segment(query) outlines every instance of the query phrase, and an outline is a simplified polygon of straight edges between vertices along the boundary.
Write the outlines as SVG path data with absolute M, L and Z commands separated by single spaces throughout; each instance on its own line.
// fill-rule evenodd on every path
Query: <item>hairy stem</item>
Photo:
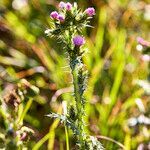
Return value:
M 83 68 L 80 68 L 80 65 L 82 65 L 82 62 L 80 61 L 74 61 L 76 62 L 74 66 L 75 67 L 71 67 L 72 71 L 73 81 L 74 89 L 74 93 L 76 104 L 77 117 L 76 120 L 77 126 L 79 130 L 78 141 L 79 139 L 80 147 L 82 147 L 83 149 L 84 145 L 85 138 L 84 127 L 84 123 L 83 118 L 84 112 L 83 97 L 83 92 L 81 92 L 81 88 L 84 83 L 82 82 L 80 82 L 80 78 L 82 77 L 81 70 Z M 76 58 L 75 60 L 77 60 Z

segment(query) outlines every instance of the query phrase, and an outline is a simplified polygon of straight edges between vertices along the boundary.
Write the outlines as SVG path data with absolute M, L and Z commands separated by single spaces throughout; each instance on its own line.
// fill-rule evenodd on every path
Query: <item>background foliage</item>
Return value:
M 86 107 L 86 115 L 87 131 L 92 135 L 98 136 L 106 149 L 111 150 L 119 149 L 118 145 L 101 136 L 108 137 L 123 144 L 127 150 L 136 149 L 150 149 L 148 147 L 150 136 L 150 89 L 149 76 L 150 71 L 149 62 L 143 59 L 143 53 L 137 50 L 137 44 L 136 37 L 140 36 L 147 40 L 150 40 L 150 4 L 145 0 L 77 0 L 80 8 L 84 9 L 93 5 L 96 9 L 96 15 L 92 23 L 93 29 L 90 28 L 85 31 L 86 36 L 86 46 L 89 50 L 85 56 L 84 61 L 89 71 L 88 88 L 86 92 L 86 99 L 89 103 Z M 72 92 L 70 71 L 66 59 L 66 54 L 58 44 L 53 40 L 45 36 L 44 30 L 51 25 L 51 21 L 49 15 L 51 11 L 55 10 L 58 5 L 59 1 L 53 0 L 0 0 L 0 87 L 1 99 L 14 88 L 19 81 L 24 78 L 40 89 L 40 94 L 35 97 L 32 104 L 24 118 L 24 124 L 29 127 L 35 132 L 32 135 L 28 146 L 34 149 L 65 149 L 65 130 L 58 120 L 53 120 L 44 116 L 52 112 L 61 113 L 63 100 L 69 102 L 72 97 L 70 93 Z M 70 147 L 74 147 L 74 140 L 70 132 Z M 1 126 L 3 126 L 2 116 L 0 119 Z M 23 104 L 26 105 L 27 101 L 23 101 Z M 147 52 L 149 55 L 149 48 Z

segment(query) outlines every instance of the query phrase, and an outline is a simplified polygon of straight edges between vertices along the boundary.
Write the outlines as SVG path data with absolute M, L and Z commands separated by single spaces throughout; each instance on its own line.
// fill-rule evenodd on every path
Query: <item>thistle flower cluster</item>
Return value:
M 95 9 L 92 7 L 87 8 L 86 10 L 82 12 L 82 11 L 79 10 L 76 3 L 75 2 L 73 6 L 71 3 L 67 2 L 68 3 L 62 2 L 60 2 L 59 5 L 59 11 L 54 11 L 50 13 L 50 17 L 53 21 L 53 27 L 50 28 L 52 29 L 47 29 L 45 32 L 47 35 L 54 36 L 60 39 L 64 42 L 66 43 L 66 39 L 65 38 L 66 36 L 67 39 L 68 37 L 67 33 L 64 32 L 68 31 L 73 33 L 71 34 L 75 36 L 73 38 L 71 43 L 79 47 L 83 45 L 85 42 L 85 41 L 82 35 L 79 35 L 82 33 L 82 29 L 86 27 L 92 27 L 89 25 L 89 21 L 95 14 Z M 65 33 L 65 37 L 64 37 L 62 38 L 62 37 Z M 76 42 L 77 41 L 79 42 Z
M 48 29 L 44 32 L 49 36 L 54 38 L 58 40 L 58 42 L 62 44 L 64 49 L 68 54 L 70 67 L 73 80 L 74 91 L 73 96 L 74 94 L 74 99 L 70 105 L 68 107 L 68 111 L 67 115 L 61 115 L 53 113 L 47 116 L 50 116 L 48 117 L 58 118 L 68 127 L 72 130 L 77 140 L 76 143 L 78 147 L 78 149 L 85 150 L 101 150 L 102 148 L 101 144 L 97 140 L 96 138 L 92 138 L 85 133 L 84 129 L 85 123 L 84 124 L 85 108 L 85 102 L 84 93 L 86 89 L 87 81 L 87 71 L 85 66 L 82 60 L 82 58 L 85 53 L 83 47 L 85 43 L 85 39 L 83 35 L 82 36 L 82 32 L 85 27 L 92 27 L 89 25 L 90 21 L 95 14 L 95 9 L 92 7 L 88 8 L 84 11 L 81 11 L 78 7 L 76 3 L 72 4 L 68 2 L 67 3 L 63 2 L 59 2 L 59 12 L 55 11 L 51 12 L 50 16 L 53 22 L 53 26 L 49 29 Z M 90 139 L 95 139 L 93 140 Z
M 62 2 L 60 2 L 59 5 L 60 10 L 62 10 L 64 12 L 64 11 L 67 12 L 72 12 L 74 8 L 73 7 L 71 3 L 67 2 L 68 3 Z M 59 14 L 57 11 L 52 11 L 54 12 L 51 12 L 50 16 L 52 19 L 60 21 L 60 22 L 64 22 L 65 21 L 65 17 L 64 13 L 62 13 Z M 92 7 L 90 7 L 86 9 L 84 13 L 88 16 L 91 17 L 94 15 L 95 15 L 95 9 Z
M 62 14 L 58 14 L 58 12 L 54 11 L 50 14 L 51 19 L 52 18 L 53 19 L 60 20 L 58 21 L 63 22 L 65 19 L 63 15 Z

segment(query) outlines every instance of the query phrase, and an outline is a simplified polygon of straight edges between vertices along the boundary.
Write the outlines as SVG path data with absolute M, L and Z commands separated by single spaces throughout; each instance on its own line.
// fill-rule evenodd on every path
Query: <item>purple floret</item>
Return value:
M 64 22 L 65 18 L 63 15 L 59 14 L 57 18 L 60 22 Z
M 67 4 L 66 2 L 66 10 L 69 11 L 72 9 L 72 4 L 68 2 Z
M 62 8 L 66 8 L 66 3 L 61 1 L 59 4 L 59 8 L 64 9 Z
M 90 7 L 86 9 L 85 12 L 87 15 L 91 17 L 91 16 L 95 15 L 95 9 L 92 7 Z
M 58 12 L 57 11 L 53 11 L 52 13 L 51 11 L 50 17 L 53 19 L 57 19 L 58 15 Z
M 81 36 L 76 36 L 73 38 L 73 42 L 75 46 L 81 46 L 85 43 L 85 39 Z

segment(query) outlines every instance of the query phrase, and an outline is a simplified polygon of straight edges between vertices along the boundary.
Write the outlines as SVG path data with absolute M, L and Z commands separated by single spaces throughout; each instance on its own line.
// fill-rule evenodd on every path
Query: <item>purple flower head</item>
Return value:
M 95 9 L 92 7 L 90 7 L 86 9 L 85 12 L 87 15 L 91 17 L 91 16 L 95 15 Z
M 79 47 L 83 45 L 85 43 L 85 39 L 81 36 L 76 36 L 73 38 L 73 42 L 75 46 L 79 46 Z
M 57 18 L 60 22 L 64 22 L 65 18 L 63 15 L 59 14 Z
M 66 3 L 61 1 L 59 4 L 59 8 L 63 9 L 66 8 Z
M 150 42 L 149 42 L 145 40 L 141 37 L 137 37 L 137 42 L 143 46 L 149 47 L 150 46 Z
M 57 11 L 53 11 L 52 13 L 51 11 L 50 17 L 53 19 L 57 19 L 58 15 L 58 12 Z
M 66 10 L 69 11 L 72 9 L 72 4 L 68 2 L 67 4 L 66 2 Z

